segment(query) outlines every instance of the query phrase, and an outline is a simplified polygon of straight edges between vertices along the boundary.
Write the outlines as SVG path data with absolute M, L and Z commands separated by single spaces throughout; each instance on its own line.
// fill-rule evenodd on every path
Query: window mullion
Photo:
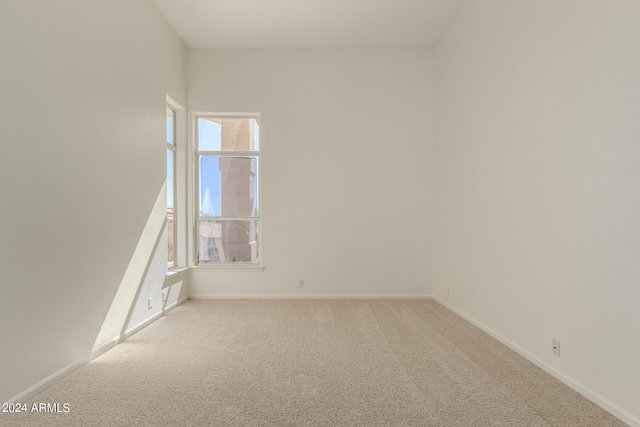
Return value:
M 197 156 L 208 156 L 229 157 L 259 157 L 259 151 L 197 151 Z
M 221 221 L 254 221 L 260 218 L 258 217 L 260 216 L 247 216 L 239 217 L 217 216 L 198 216 L 197 220 L 200 221 L 210 220 Z

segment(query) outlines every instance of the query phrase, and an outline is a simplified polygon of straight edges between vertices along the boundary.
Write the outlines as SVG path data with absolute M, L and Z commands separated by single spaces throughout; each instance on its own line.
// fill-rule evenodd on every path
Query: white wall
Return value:
M 0 127 L 1 131 L 0 182 L 1 217 L 0 226 L 0 326 L 3 332 L 0 341 L 0 401 L 8 401 L 59 371 L 84 360 L 88 356 L 156 202 L 161 193 L 165 177 L 164 111 L 167 92 L 180 103 L 186 104 L 184 75 L 185 49 L 150 0 L 120 0 L 105 2 L 87 2 L 82 0 L 0 1 Z M 148 261 L 152 255 L 150 249 L 145 255 Z
M 468 2 L 436 46 L 436 229 L 434 267 L 434 295 L 493 332 L 627 421 L 640 426 L 640 143 L 640 2 L 628 0 L 540 0 L 536 1 L 480 0 Z M 551 355 L 551 338 L 561 340 L 561 358 Z
M 141 284 L 136 287 L 137 293 L 134 306 L 128 306 L 128 318 L 125 329 L 125 335 L 136 332 L 139 328 L 147 325 L 151 319 L 158 317 L 168 309 L 187 299 L 187 286 L 183 286 L 184 281 L 167 274 L 168 242 L 168 236 L 167 227 L 165 226 L 162 233 L 157 240 L 157 248 L 150 259 L 147 259 L 148 266 Z M 162 291 L 163 287 L 167 294 L 164 302 L 162 299 Z M 105 333 L 104 336 L 108 339 L 113 339 L 115 334 L 109 335 Z M 164 201 L 163 209 L 166 213 L 166 198 Z M 151 308 L 149 308 L 149 299 L 151 299 Z M 180 275 L 184 276 L 186 272 L 181 272 Z M 99 345 L 104 343 L 95 343 Z
M 263 261 L 267 268 L 261 273 L 193 271 L 189 283 L 191 296 L 235 295 L 431 295 L 432 152 L 433 66 L 432 51 L 424 49 L 390 50 L 188 50 L 189 109 L 198 112 L 261 112 Z M 299 280 L 305 280 L 305 289 L 298 289 Z

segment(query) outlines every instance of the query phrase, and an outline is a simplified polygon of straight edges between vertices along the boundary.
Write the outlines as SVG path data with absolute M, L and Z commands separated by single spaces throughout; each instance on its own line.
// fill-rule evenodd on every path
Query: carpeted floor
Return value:
M 68 403 L 71 412 L 14 414 L 0 418 L 0 425 L 29 426 L 567 426 L 622 426 L 626 425 L 434 301 L 428 300 L 237 300 L 199 301 L 190 300 L 132 337 L 38 395 L 28 403 Z

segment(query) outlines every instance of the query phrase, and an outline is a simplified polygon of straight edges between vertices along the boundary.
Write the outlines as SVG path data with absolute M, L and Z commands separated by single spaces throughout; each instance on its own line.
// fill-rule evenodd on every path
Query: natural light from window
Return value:
M 199 193 L 198 228 L 198 263 L 214 265 L 248 263 L 259 264 L 259 225 L 260 221 L 259 204 L 259 120 L 254 118 L 198 117 L 197 122 L 197 144 Z

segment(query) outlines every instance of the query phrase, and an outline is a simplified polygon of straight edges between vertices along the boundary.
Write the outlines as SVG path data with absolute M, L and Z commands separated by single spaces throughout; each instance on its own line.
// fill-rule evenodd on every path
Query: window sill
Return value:
M 185 280 L 186 279 L 186 275 L 189 269 L 184 267 L 180 267 L 176 268 L 173 268 L 167 272 L 164 280 L 163 289 L 173 286 L 175 284 Z
M 171 276 L 182 273 L 188 270 L 190 268 L 186 267 L 172 267 L 167 271 L 166 276 Z

